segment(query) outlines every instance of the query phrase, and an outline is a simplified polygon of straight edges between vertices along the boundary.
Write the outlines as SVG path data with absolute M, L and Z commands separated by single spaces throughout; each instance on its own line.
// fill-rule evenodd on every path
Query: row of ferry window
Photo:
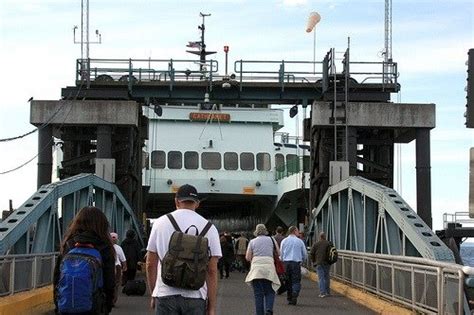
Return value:
M 245 152 L 238 154 L 234 152 L 225 152 L 223 155 L 223 165 L 225 170 L 238 170 L 240 161 L 240 170 L 255 170 L 255 163 L 257 171 L 269 171 L 271 168 L 271 158 L 269 153 L 256 153 L 256 159 L 254 154 L 250 152 Z M 217 152 L 207 152 L 201 153 L 201 159 L 199 162 L 199 153 L 194 151 L 186 151 L 184 154 L 184 169 L 198 169 L 201 162 L 201 168 L 205 170 L 218 170 L 222 168 L 222 162 L 221 153 Z M 167 166 L 170 169 L 183 169 L 183 153 L 179 151 L 169 151 L 166 155 L 166 151 L 152 151 L 151 156 L 151 167 L 157 169 L 163 169 Z M 275 155 L 275 167 L 280 167 L 285 164 L 285 156 L 279 153 Z M 293 154 L 286 154 L 286 161 L 297 160 L 297 155 Z

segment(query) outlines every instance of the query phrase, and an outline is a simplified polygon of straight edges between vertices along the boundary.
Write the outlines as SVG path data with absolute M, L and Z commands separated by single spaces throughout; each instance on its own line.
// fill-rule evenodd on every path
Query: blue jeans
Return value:
M 273 306 L 275 298 L 275 292 L 272 287 L 272 282 L 268 280 L 264 279 L 256 279 L 252 281 L 252 284 L 254 292 L 255 302 L 256 315 L 264 315 L 268 311 L 273 311 Z
M 319 280 L 319 284 L 320 294 L 325 295 L 330 294 L 330 279 L 329 275 L 330 265 L 317 265 L 316 268 Z
M 287 300 L 289 301 L 294 298 L 297 298 L 301 289 L 301 266 L 300 262 L 290 261 L 286 261 L 284 262 L 287 281 Z
M 174 295 L 161 297 L 156 298 L 156 315 L 206 315 L 206 301 L 202 299 L 198 298 L 187 298 L 180 295 Z

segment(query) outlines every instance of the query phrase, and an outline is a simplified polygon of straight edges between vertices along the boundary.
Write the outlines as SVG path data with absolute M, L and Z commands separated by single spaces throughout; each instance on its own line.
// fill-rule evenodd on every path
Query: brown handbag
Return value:
M 277 275 L 280 275 L 278 276 L 285 274 L 284 264 L 283 263 L 280 259 L 276 249 L 276 245 L 274 239 L 270 236 L 271 239 L 273 244 L 273 256 L 275 268 Z

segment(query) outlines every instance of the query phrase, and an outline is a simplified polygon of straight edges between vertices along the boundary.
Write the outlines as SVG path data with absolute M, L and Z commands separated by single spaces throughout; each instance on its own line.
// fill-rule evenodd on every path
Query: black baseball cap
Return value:
M 178 190 L 176 194 L 176 199 L 179 201 L 191 201 L 198 202 L 200 201 L 197 190 L 194 186 L 187 184 L 181 186 Z

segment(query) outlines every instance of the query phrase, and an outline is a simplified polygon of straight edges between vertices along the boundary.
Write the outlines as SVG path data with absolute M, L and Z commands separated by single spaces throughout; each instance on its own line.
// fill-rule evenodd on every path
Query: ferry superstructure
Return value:
M 268 223 L 272 226 L 281 225 L 287 226 L 304 222 L 304 215 L 298 216 L 298 210 L 307 207 L 308 176 L 304 174 L 309 165 L 309 146 L 304 144 L 300 139 L 290 139 L 287 134 L 277 133 L 283 126 L 283 110 L 260 104 L 244 107 L 234 104 L 211 104 L 206 106 L 211 110 L 202 109 L 207 104 L 198 104 L 194 106 L 188 105 L 163 105 L 159 117 L 153 107 L 145 107 L 144 114 L 149 118 L 149 138 L 146 142 L 145 153 L 146 166 L 144 172 L 143 185 L 148 188 L 146 211 L 158 216 L 174 209 L 174 193 L 182 184 L 189 183 L 195 186 L 204 197 L 199 210 L 202 214 L 217 224 L 220 229 L 236 231 L 252 229 L 256 223 Z

